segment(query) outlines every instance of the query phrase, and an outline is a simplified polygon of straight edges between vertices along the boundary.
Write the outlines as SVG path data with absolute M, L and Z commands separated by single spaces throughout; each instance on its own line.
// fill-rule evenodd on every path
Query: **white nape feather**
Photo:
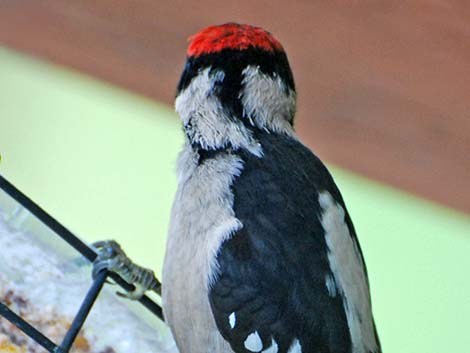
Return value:
M 353 353 L 372 352 L 378 351 L 378 346 L 373 325 L 371 306 L 368 282 L 364 270 L 364 266 L 360 252 L 357 244 L 351 235 L 345 221 L 345 211 L 333 198 L 330 193 L 323 191 L 319 197 L 319 203 L 323 210 L 321 222 L 325 232 L 325 236 L 328 249 L 328 258 L 331 270 L 333 274 L 337 289 L 343 298 L 343 305 L 345 310 L 352 341 Z
M 243 88 L 239 96 L 243 105 L 245 117 L 249 119 L 256 126 L 261 129 L 287 134 L 296 138 L 291 124 L 296 110 L 296 95 L 295 91 L 288 88 L 279 75 L 270 76 L 262 72 L 258 66 L 248 66 L 243 71 Z
M 235 149 L 244 148 L 258 157 L 262 157 L 262 149 L 258 142 L 253 138 L 251 133 L 241 122 L 234 118 L 229 117 L 220 100 L 214 93 L 214 87 L 224 80 L 225 76 L 224 72 L 220 70 L 213 70 L 209 67 L 199 72 L 197 76 L 193 78 L 190 84 L 177 97 L 175 103 L 175 108 L 182 120 L 188 135 L 190 135 L 191 142 L 198 143 L 202 148 L 212 150 L 229 146 Z

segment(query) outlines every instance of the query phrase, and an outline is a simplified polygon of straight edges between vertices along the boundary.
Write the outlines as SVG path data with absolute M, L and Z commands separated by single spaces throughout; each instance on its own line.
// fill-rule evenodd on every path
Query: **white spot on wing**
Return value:
M 278 353 L 278 346 L 274 339 L 272 338 L 271 346 L 268 348 L 262 351 L 262 353 Z
M 289 349 L 288 353 L 302 353 L 302 349 L 300 343 L 298 339 L 295 339 L 291 345 Z
M 246 339 L 244 343 L 245 348 L 253 352 L 260 352 L 263 347 L 263 345 L 260 337 L 257 331 L 254 331 L 256 332 L 251 333 Z
M 236 323 L 236 316 L 235 312 L 232 312 L 230 316 L 229 317 L 229 323 L 232 330 L 235 327 Z
M 326 192 L 322 192 L 319 197 L 319 203 L 323 210 L 321 222 L 325 232 L 326 243 L 328 247 L 328 258 L 331 270 L 333 274 L 337 290 L 342 296 L 354 352 L 375 352 L 378 350 L 373 323 L 368 282 L 364 270 L 364 265 L 359 250 L 358 245 L 349 232 L 345 219 L 345 211 L 340 205 L 336 203 L 330 193 Z

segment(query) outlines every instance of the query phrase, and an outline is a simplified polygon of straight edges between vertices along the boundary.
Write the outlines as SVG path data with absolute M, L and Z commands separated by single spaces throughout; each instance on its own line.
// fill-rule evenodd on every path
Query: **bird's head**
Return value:
M 236 148 L 247 148 L 254 143 L 256 132 L 261 130 L 276 133 L 293 133 L 292 127 L 296 106 L 296 95 L 293 77 L 287 57 L 281 44 L 268 32 L 258 27 L 233 23 L 208 27 L 190 37 L 185 67 L 178 85 L 175 106 L 183 122 L 185 132 L 190 143 L 204 149 Z

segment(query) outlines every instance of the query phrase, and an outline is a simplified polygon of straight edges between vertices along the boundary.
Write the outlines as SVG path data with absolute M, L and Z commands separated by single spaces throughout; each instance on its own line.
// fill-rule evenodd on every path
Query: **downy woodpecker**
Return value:
M 282 46 L 271 34 L 258 27 L 229 23 L 206 28 L 190 38 L 186 64 L 177 88 L 176 109 L 182 120 L 186 139 L 178 164 L 178 187 L 172 211 L 162 281 L 164 313 L 181 353 L 244 353 L 253 352 L 278 353 L 376 353 L 381 351 L 372 315 L 368 280 L 364 261 L 353 225 L 340 192 L 325 166 L 299 139 L 292 128 L 296 107 L 296 94 L 292 72 Z
M 186 140 L 178 162 L 178 187 L 172 211 L 163 270 L 162 293 L 164 314 L 181 353 L 380 353 L 381 349 L 372 314 L 368 279 L 363 257 L 353 225 L 340 192 L 325 166 L 299 139 L 294 131 L 293 124 L 296 107 L 296 90 L 287 57 L 280 43 L 269 33 L 258 27 L 229 23 L 206 28 L 190 38 L 186 64 L 177 88 L 176 109 L 182 120 Z M 138 287 L 140 294 L 146 283 Z

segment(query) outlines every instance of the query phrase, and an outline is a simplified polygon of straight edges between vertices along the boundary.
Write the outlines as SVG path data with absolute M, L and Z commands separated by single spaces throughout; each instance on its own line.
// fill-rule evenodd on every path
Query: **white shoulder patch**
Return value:
M 263 346 L 262 341 L 257 331 L 256 331 L 247 336 L 247 337 L 244 343 L 245 348 L 253 352 L 259 352 L 262 350 Z
M 345 211 L 333 198 L 330 193 L 325 191 L 319 194 L 319 203 L 323 210 L 321 222 L 325 232 L 326 242 L 328 249 L 328 257 L 330 268 L 333 274 L 337 290 L 342 296 L 352 342 L 353 352 L 374 352 L 378 350 L 373 323 L 368 282 L 364 270 L 364 265 L 359 250 L 358 245 L 349 232 L 348 226 L 345 221 Z M 329 285 L 327 280 L 327 286 L 330 292 L 331 282 Z

